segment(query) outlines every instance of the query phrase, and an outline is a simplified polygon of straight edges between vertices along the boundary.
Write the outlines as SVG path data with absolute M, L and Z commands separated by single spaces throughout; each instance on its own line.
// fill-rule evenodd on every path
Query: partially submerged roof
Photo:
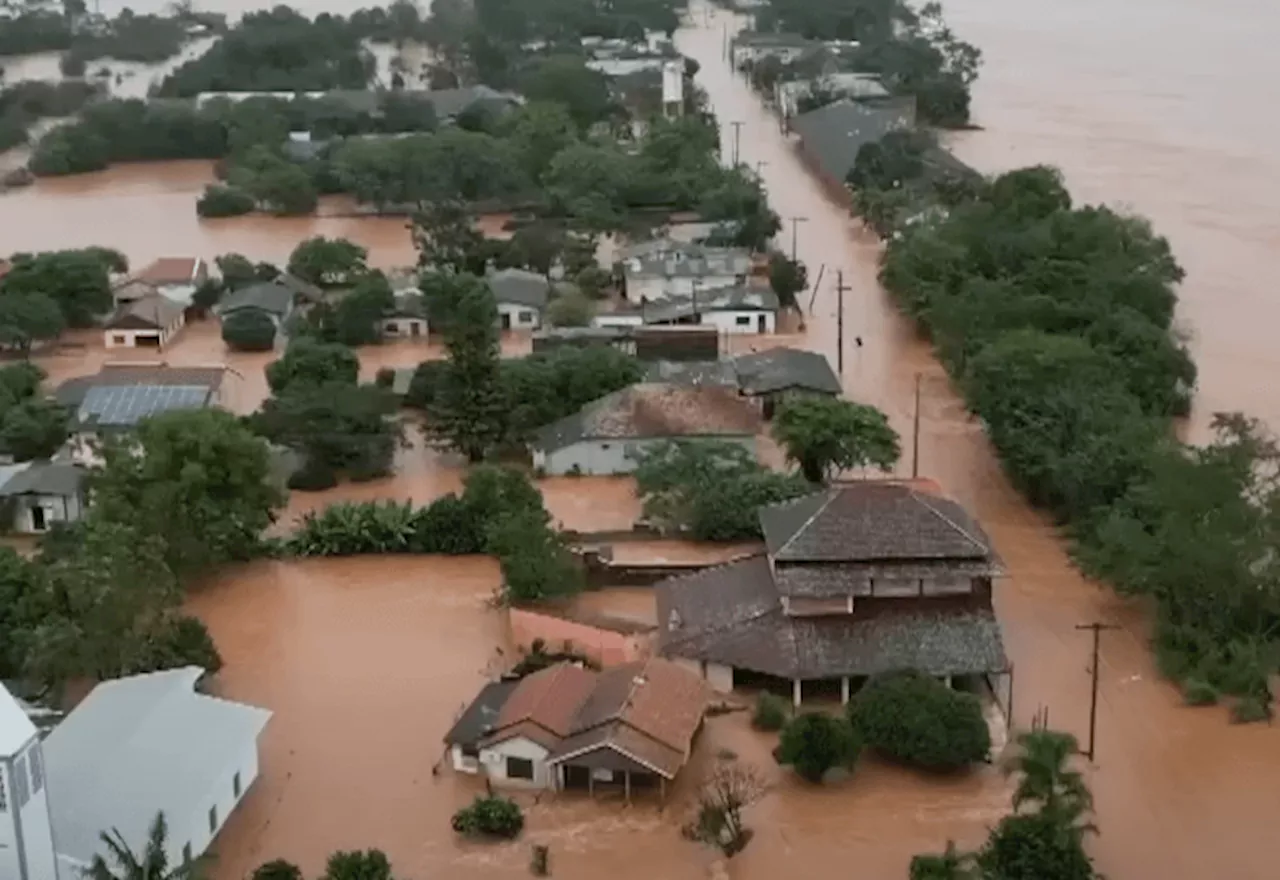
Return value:
M 731 388 L 738 388 L 738 379 L 731 361 L 690 361 L 686 362 L 659 360 L 648 365 L 645 379 L 649 382 L 659 382 L 697 387 L 710 385 Z
M 98 385 L 87 390 L 77 413 L 77 419 L 83 426 L 93 428 L 125 428 L 135 426 L 144 419 L 164 412 L 204 408 L 209 405 L 213 393 L 207 385 Z
M 252 284 L 229 293 L 220 301 L 216 309 L 219 314 L 226 314 L 245 309 L 256 309 L 282 317 L 290 312 L 296 292 L 280 280 Z
M 744 436 L 755 435 L 761 420 L 754 407 L 732 390 L 717 386 L 684 386 L 666 383 L 641 383 L 612 393 L 588 404 L 577 413 L 543 428 L 535 444 L 540 449 L 555 450 L 586 440 Z
M 202 264 L 202 259 L 195 257 L 164 257 L 156 260 L 135 275 L 135 280 L 155 285 L 174 285 L 195 283 L 198 271 Z
M 668 278 L 677 277 L 706 278 L 735 277 L 747 274 L 750 268 L 750 253 L 742 248 L 714 248 L 698 245 L 692 245 L 673 253 L 666 251 L 628 258 L 625 263 L 625 274 L 631 278 Z
M 99 850 L 102 829 L 117 828 L 132 851 L 142 851 L 149 825 L 158 811 L 172 817 L 200 815 L 207 808 L 209 793 L 223 783 L 229 766 L 253 746 L 272 714 L 266 710 L 197 693 L 194 689 L 204 670 L 191 666 L 108 681 L 101 684 L 47 736 L 44 745 L 51 820 L 59 854 L 86 865 Z
M 8 757 L 16 755 L 24 746 L 36 736 L 37 729 L 18 701 L 3 684 L 0 684 L 0 756 Z
M 141 299 L 152 296 L 159 295 L 159 290 L 154 284 L 136 279 L 130 279 L 114 287 L 112 291 L 113 299 L 118 302 L 124 302 Z
M 72 497 L 80 494 L 87 472 L 78 465 L 60 462 L 34 461 L 21 466 L 17 471 L 6 477 L 0 483 L 0 497 L 11 497 L 21 495 L 43 495 Z
M 740 284 L 724 287 L 698 291 L 688 296 L 674 295 L 642 304 L 633 310 L 641 314 L 644 323 L 665 323 L 707 313 L 732 311 L 776 312 L 779 307 L 779 300 L 772 290 L 751 288 Z
M 100 386 L 204 386 L 212 393 L 217 391 L 223 380 L 226 370 L 224 366 L 194 367 L 173 367 L 163 363 L 143 364 L 106 364 L 97 374 L 69 379 L 58 386 L 54 394 L 56 401 L 63 406 L 79 408 L 89 388 Z
M 910 668 L 933 675 L 974 674 L 1008 669 L 999 626 L 987 598 L 959 597 L 931 600 L 928 605 L 885 599 L 860 600 L 853 615 L 789 616 L 784 613 L 766 556 L 761 555 L 659 583 L 655 588 L 659 625 L 659 649 L 664 656 L 685 657 L 793 679 L 863 676 Z
M 896 105 L 868 104 L 848 99 L 843 99 L 807 113 L 796 115 L 790 124 L 802 141 L 806 151 L 827 175 L 837 181 L 843 182 L 854 164 L 859 151 L 864 145 L 878 141 L 891 131 L 907 128 L 914 124 L 914 113 L 910 104 L 904 103 Z
M 151 293 L 136 299 L 121 302 L 103 326 L 108 329 L 163 330 L 170 326 L 184 314 L 183 306 L 158 293 Z
M 446 735 L 443 741 L 449 745 L 474 745 L 495 727 L 501 710 L 519 683 L 515 678 L 488 683 L 466 709 Z
M 926 490 L 922 484 L 893 481 L 862 481 L 847 484 L 760 509 L 759 516 L 768 549 L 776 562 L 899 562 L 949 560 L 989 560 L 992 556 L 991 543 L 981 528 L 958 503 Z
M 544 275 L 526 270 L 511 268 L 491 272 L 485 279 L 492 291 L 497 302 L 527 306 L 538 309 L 546 308 L 551 289 L 551 285 Z
M 778 347 L 764 351 L 737 356 L 732 362 L 742 391 L 752 396 L 796 389 L 839 395 L 842 390 L 840 382 L 826 357 L 816 352 L 786 347 Z

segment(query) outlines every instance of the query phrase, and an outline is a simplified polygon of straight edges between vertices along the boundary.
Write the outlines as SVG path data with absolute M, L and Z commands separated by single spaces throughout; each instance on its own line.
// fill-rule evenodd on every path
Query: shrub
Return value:
M 270 351 L 274 346 L 276 335 L 276 326 L 269 316 L 255 309 L 245 309 L 234 312 L 222 320 L 222 338 L 231 349 L 242 351 Z
M 144 670 L 169 669 L 193 665 L 200 667 L 210 674 L 218 672 L 223 667 L 223 662 L 212 638 L 203 622 L 197 618 L 185 615 L 176 618 L 165 628 L 161 636 L 149 644 L 149 655 L 142 665 Z
M 385 854 L 379 850 L 371 849 L 364 851 L 339 851 L 332 854 L 328 859 L 323 880 L 391 880 L 391 866 Z
M 1083 835 L 1080 829 L 1063 825 L 1047 812 L 1006 816 L 993 830 L 987 843 L 977 857 L 983 876 L 1011 880 L 1095 880 L 1093 865 L 1083 847 Z
M 238 216 L 252 212 L 256 206 L 256 201 L 249 193 L 235 186 L 213 184 L 207 186 L 197 202 L 196 209 L 199 217 L 212 218 Z
M 469 836 L 480 835 L 513 839 L 521 833 L 524 823 L 524 818 L 518 805 L 508 799 L 495 795 L 477 798 L 472 804 L 457 811 L 452 818 L 453 831 Z
M 282 859 L 276 859 L 259 866 L 252 874 L 252 880 L 302 880 L 302 875 L 300 869 L 292 863 Z
M 407 393 L 404 399 L 404 406 L 425 409 L 433 403 L 444 379 L 448 368 L 448 362 L 443 360 L 432 360 L 421 362 L 415 370 Z
M 438 499 L 418 511 L 414 519 L 409 549 L 413 552 L 455 555 L 479 554 L 485 552 L 485 539 L 482 520 L 470 504 L 452 493 Z
M 1216 704 L 1219 698 L 1219 694 L 1216 688 L 1208 682 L 1199 678 L 1189 677 L 1183 683 L 1182 689 L 1184 701 L 1188 706 L 1203 706 Z
M 772 693 L 764 692 L 758 695 L 752 719 L 752 724 L 757 730 L 774 732 L 780 730 L 786 725 L 790 707 L 786 700 Z
M 1272 714 L 1268 698 L 1261 695 L 1248 695 L 1237 700 L 1232 708 L 1231 716 L 1234 723 L 1256 723 L 1270 720 Z
M 909 764 L 933 770 L 953 770 L 987 758 L 991 746 L 989 732 L 978 697 L 955 691 L 931 677 L 915 671 L 900 671 L 876 676 L 869 681 L 849 705 L 850 722 L 859 730 L 865 744 L 886 755 Z
M 828 770 L 837 767 L 852 767 L 860 751 L 861 744 L 854 730 L 846 719 L 819 713 L 805 713 L 797 716 L 783 729 L 776 755 L 779 764 L 790 765 L 802 778 L 814 783 L 820 783 Z
M 289 476 L 287 482 L 287 488 L 302 491 L 322 491 L 335 487 L 338 481 L 336 472 L 324 462 L 309 460 L 305 464 Z

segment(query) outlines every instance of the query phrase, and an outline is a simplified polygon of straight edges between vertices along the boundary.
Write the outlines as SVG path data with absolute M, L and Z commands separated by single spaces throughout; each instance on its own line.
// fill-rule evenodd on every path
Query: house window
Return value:
M 397 322 L 386 322 L 384 326 L 385 332 L 392 334 L 398 334 L 399 330 Z
M 239 772 L 236 772 L 233 776 L 233 796 L 238 799 L 241 794 L 241 777 Z
M 535 317 L 533 311 L 520 311 L 518 319 L 521 324 L 530 324 L 534 322 Z
M 217 832 L 218 820 L 217 808 L 216 805 L 209 809 L 208 816 L 209 831 L 211 835 Z
M 750 326 L 750 316 L 744 316 L 737 316 L 735 319 L 735 324 L 738 326 Z
M 42 790 L 44 782 L 43 773 L 43 762 L 40 744 L 36 743 L 31 749 L 28 754 L 28 758 L 30 766 L 31 782 L 33 793 L 38 793 Z
M 506 774 L 508 778 L 533 780 L 534 776 L 534 768 L 533 761 L 529 759 L 513 757 L 506 758 Z
M 184 844 L 182 852 L 183 865 L 189 864 L 192 860 L 192 851 L 190 841 Z
M 122 345 L 126 344 L 126 336 L 124 335 L 117 334 L 112 336 L 114 345 Z

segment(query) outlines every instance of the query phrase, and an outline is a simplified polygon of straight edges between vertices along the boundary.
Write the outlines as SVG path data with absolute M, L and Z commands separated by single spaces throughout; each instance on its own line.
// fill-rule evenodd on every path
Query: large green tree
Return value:
M 786 402 L 775 416 L 772 433 L 785 449 L 788 459 L 798 465 L 805 478 L 813 483 L 821 483 L 840 471 L 872 466 L 882 471 L 891 471 L 900 456 L 899 439 L 884 413 L 874 407 L 838 398 L 822 396 L 795 397 Z
M 449 359 L 434 400 L 428 410 L 427 432 L 436 442 L 458 450 L 472 462 L 479 462 L 507 436 L 508 404 L 502 390 L 497 308 L 489 287 L 470 275 L 444 279 L 445 287 L 437 292 L 441 298 L 449 300 L 443 331 Z
M 110 521 L 129 523 L 160 541 L 166 565 L 183 579 L 196 577 L 229 560 L 248 558 L 255 551 L 263 531 L 274 522 L 276 511 L 285 500 L 272 479 L 268 447 L 233 416 L 220 408 L 170 412 L 145 420 L 132 435 L 107 440 L 102 447 L 103 465 L 91 475 L 89 486 L 97 515 Z
M 44 293 L 33 292 L 29 293 L 0 293 L 0 345 L 11 347 L 23 352 L 28 352 L 34 342 L 56 338 L 64 329 L 66 321 L 57 301 Z
M 311 283 L 321 285 L 333 285 L 345 283 L 366 270 L 367 249 L 346 239 L 337 237 L 329 239 L 319 235 L 305 240 L 297 245 L 289 257 L 287 268 L 290 273 Z
M 300 383 L 320 384 L 328 382 L 340 382 L 355 385 L 358 379 L 359 360 L 351 349 L 342 344 L 322 342 L 306 336 L 291 340 L 283 356 L 266 367 L 267 383 L 274 394 L 281 394 L 292 385 Z
M 366 480 L 385 475 L 391 470 L 396 449 L 401 439 L 401 428 L 393 419 L 397 403 L 389 392 L 374 385 L 356 385 L 339 380 L 316 385 L 304 383 L 287 388 L 284 394 L 270 398 L 251 418 L 253 429 L 269 440 L 301 453 L 310 467 L 345 474 L 353 479 Z
M 46 295 L 58 304 L 67 325 L 74 327 L 85 327 L 110 310 L 113 303 L 110 278 L 111 260 L 105 258 L 112 252 L 87 249 L 46 252 L 37 254 L 16 254 L 11 259 L 12 267 L 0 280 L 0 297 L 11 295 Z

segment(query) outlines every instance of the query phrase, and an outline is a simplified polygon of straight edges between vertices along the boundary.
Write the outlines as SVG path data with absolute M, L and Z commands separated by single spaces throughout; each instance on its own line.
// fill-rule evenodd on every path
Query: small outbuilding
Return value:
M 428 335 L 428 317 L 425 299 L 422 294 L 416 291 L 406 291 L 395 295 L 393 309 L 381 320 L 381 330 L 384 337 L 397 338 L 420 338 L 425 339 Z
M 196 289 L 208 279 L 208 267 L 203 259 L 196 257 L 165 257 L 157 260 L 147 266 L 134 276 L 134 280 L 152 286 L 169 300 L 185 307 L 191 304 Z
M 552 285 L 544 275 L 526 270 L 512 268 L 495 271 L 486 276 L 486 281 L 492 290 L 499 314 L 501 330 L 536 330 L 540 325 L 551 294 Z
M 181 330 L 185 323 L 185 310 L 183 305 L 159 293 L 153 293 L 134 300 L 122 301 L 104 325 L 104 343 L 107 348 L 141 348 L 164 349 Z
M 68 523 L 78 521 L 86 507 L 84 492 L 86 472 L 81 466 L 67 462 L 34 461 L 0 467 L 0 511 L 5 519 L 4 525 L 16 534 L 41 534 L 47 531 L 56 523 Z

